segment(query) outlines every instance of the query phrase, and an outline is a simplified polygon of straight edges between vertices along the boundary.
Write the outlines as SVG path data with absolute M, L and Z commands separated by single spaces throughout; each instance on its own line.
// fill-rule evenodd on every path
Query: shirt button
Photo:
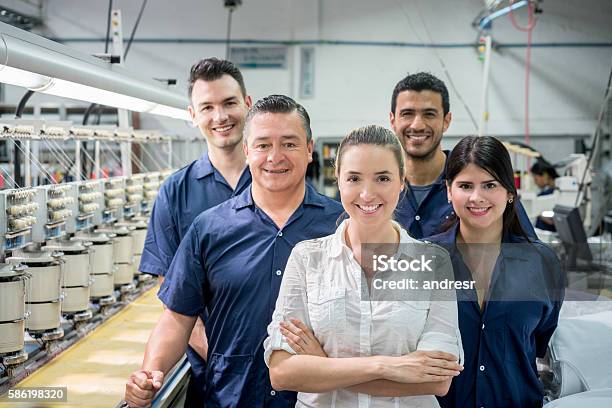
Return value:
M 282 237 L 283 235 L 282 231 L 279 231 L 277 235 L 278 237 Z
M 421 217 L 418 215 L 416 215 L 415 218 L 416 221 L 419 221 Z
M 483 365 L 482 365 L 479 367 L 480 371 L 484 371 L 485 370 L 485 366 Z
M 275 390 L 271 390 L 270 394 L 271 396 L 275 396 L 276 394 Z
M 484 330 L 485 329 L 485 325 L 483 322 L 481 329 Z
M 281 276 L 282 275 L 282 271 L 280 270 L 276 270 L 276 272 L 275 272 L 277 276 Z

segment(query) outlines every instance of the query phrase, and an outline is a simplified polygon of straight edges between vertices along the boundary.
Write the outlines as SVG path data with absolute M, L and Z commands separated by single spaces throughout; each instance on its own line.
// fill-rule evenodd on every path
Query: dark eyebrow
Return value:
M 298 142 L 301 138 L 297 135 L 285 135 L 281 137 L 282 142 L 283 141 L 288 141 L 286 140 L 293 141 L 298 140 Z M 266 135 L 261 135 L 263 136 L 254 136 L 252 140 L 253 142 L 258 141 L 268 141 L 272 138 L 271 137 Z
M 236 96 L 231 96 L 233 97 L 229 97 L 223 100 L 222 103 L 226 103 L 232 101 L 234 101 L 238 99 Z M 198 104 L 199 107 L 212 104 L 212 102 L 207 101 L 203 101 Z
M 383 170 L 383 171 L 376 172 L 375 175 L 385 175 L 392 174 L 392 172 L 387 170 Z M 349 174 L 361 175 L 363 173 L 356 171 L 347 171 L 348 175 Z
M 438 109 L 434 107 L 429 107 L 431 108 L 427 108 L 420 110 L 424 113 L 436 113 L 436 115 L 439 111 Z M 409 108 L 405 108 L 400 110 L 400 114 L 407 113 L 412 113 L 418 111 L 417 109 Z
M 488 180 L 480 182 L 482 184 L 486 183 L 497 182 L 497 180 L 493 179 L 489 180 Z M 456 182 L 459 183 L 470 184 L 474 184 L 473 182 L 469 181 L 464 181 L 460 180 Z

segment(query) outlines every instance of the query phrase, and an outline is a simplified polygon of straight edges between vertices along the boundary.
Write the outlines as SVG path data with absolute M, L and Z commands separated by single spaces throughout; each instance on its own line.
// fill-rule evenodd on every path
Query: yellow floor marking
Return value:
M 162 312 L 163 308 L 156 295 L 159 288 L 156 286 L 146 292 L 81 340 L 18 384 L 18 387 L 52 387 L 67 386 L 68 401 L 61 403 L 0 403 L 0 408 L 45 407 L 115 407 L 123 398 L 125 382 L 131 372 L 140 368 L 145 346 L 149 335 Z

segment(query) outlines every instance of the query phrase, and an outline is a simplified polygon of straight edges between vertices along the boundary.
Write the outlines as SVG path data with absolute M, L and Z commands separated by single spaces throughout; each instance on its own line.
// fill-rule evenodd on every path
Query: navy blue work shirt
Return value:
M 267 335 L 267 326 L 271 320 L 287 260 L 292 249 L 298 242 L 332 234 L 342 210 L 341 204 L 317 193 L 312 186 L 306 185 L 306 192 L 302 203 L 280 230 L 266 213 L 255 205 L 249 188 L 239 195 L 203 213 L 196 218 L 181 244 L 159 293 L 159 297 L 168 308 L 183 315 L 197 316 L 206 310 L 209 315 L 205 328 L 208 340 L 208 363 L 206 377 L 206 404 L 215 407 L 293 407 L 296 402 L 296 392 L 276 392 L 271 387 L 268 368 L 265 364 L 263 343 Z
M 454 212 L 451 204 L 448 202 L 446 184 L 446 163 L 443 171 L 431 186 L 431 188 L 423 200 L 419 204 L 408 182 L 406 182 L 406 187 L 401 194 L 395 213 L 394 219 L 408 231 L 412 237 L 419 239 L 441 233 L 445 228 L 444 224 L 454 217 Z M 535 231 L 520 201 L 517 204 L 517 210 L 521 224 L 529 237 L 537 238 Z M 448 159 L 449 151 L 443 151 Z
M 536 369 L 536 357 L 543 357 L 550 339 L 556 327 L 564 294 L 564 284 L 558 259 L 552 249 L 537 241 L 530 243 L 523 238 L 515 235 L 507 235 L 503 238 L 500 254 L 494 267 L 490 286 L 482 312 L 475 289 L 457 291 L 459 325 L 464 349 L 464 369 L 461 374 L 453 379 L 448 395 L 438 398 L 442 408 L 461 407 L 522 408 L 541 407 L 543 403 L 543 389 Z M 472 275 L 455 245 L 459 223 L 446 232 L 426 239 L 444 247 L 450 252 L 456 281 L 472 281 Z
M 181 241 L 195 218 L 202 212 L 223 202 L 245 190 L 251 184 L 251 175 L 247 166 L 237 184 L 234 191 L 217 169 L 211 163 L 206 152 L 202 157 L 172 174 L 163 184 L 155 201 L 149 223 L 139 271 L 155 275 L 164 276 L 168 269 Z M 204 376 L 206 363 L 195 350 L 189 347 L 186 353 L 192 369 L 192 374 L 188 397 L 190 407 L 203 397 Z M 201 315 L 202 320 L 206 322 L 206 315 Z

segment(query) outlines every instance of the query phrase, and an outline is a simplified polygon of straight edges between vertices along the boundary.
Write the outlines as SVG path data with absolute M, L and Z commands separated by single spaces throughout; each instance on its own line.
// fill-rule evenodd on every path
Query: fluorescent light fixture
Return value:
M 51 81 L 51 78 L 19 69 L 14 68 L 7 66 L 2 66 L 0 69 L 0 82 L 27 88 L 38 88 L 43 87 Z
M 111 64 L 63 45 L 0 22 L 0 82 L 23 87 L 39 92 L 134 111 L 154 114 L 187 121 L 191 121 L 186 108 L 189 103 L 186 97 L 174 93 L 152 80 L 144 80 L 140 75 L 130 72 L 123 67 Z
M 161 105 L 157 105 L 152 109 L 146 112 L 148 113 L 155 114 L 164 116 L 187 121 L 191 121 L 191 117 L 186 109 L 179 109 L 172 107 Z
M 123 109 L 141 112 L 145 112 L 154 108 L 156 104 L 140 99 L 99 89 L 69 81 L 58 79 L 52 79 L 49 84 L 42 88 L 33 90 L 52 95 L 73 99 L 86 101 L 103 105 L 112 106 Z

